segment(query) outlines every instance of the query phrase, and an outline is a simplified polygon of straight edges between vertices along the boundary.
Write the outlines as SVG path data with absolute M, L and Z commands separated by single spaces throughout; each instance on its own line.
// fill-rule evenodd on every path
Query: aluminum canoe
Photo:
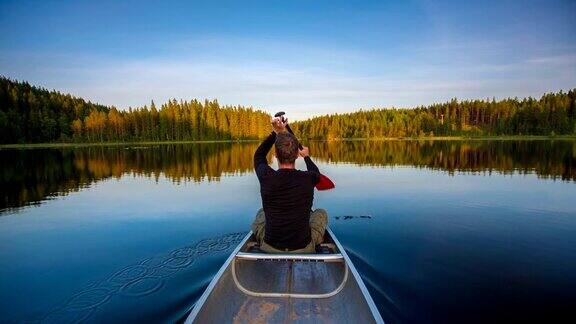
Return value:
M 251 232 L 239 244 L 212 280 L 203 294 L 195 304 L 185 323 L 365 323 L 384 323 L 381 316 L 361 278 L 344 249 L 331 230 L 327 229 L 323 245 L 317 247 L 317 254 L 270 254 L 260 251 Z

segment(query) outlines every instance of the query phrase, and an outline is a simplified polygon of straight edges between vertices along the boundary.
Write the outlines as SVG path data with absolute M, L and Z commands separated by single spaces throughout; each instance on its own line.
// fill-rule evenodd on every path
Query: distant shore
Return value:
M 558 135 L 554 136 L 532 135 L 509 135 L 505 136 L 435 136 L 431 137 L 427 136 L 423 137 L 395 137 L 373 138 L 352 138 L 330 139 L 318 139 L 313 141 L 388 141 L 400 141 L 404 140 L 409 141 L 417 141 L 440 140 L 444 141 L 451 140 L 455 141 L 472 140 L 576 140 L 576 135 Z
M 63 143 L 40 143 L 18 144 L 4 144 L 0 145 L 0 149 L 22 149 L 45 148 L 66 148 L 98 146 L 127 146 L 150 145 L 187 144 L 200 144 L 223 143 L 241 143 L 258 142 L 261 140 L 200 140 L 196 141 L 141 141 L 119 142 L 97 142 L 93 143 L 85 142 L 73 143 L 75 142 Z M 576 140 L 576 135 L 540 136 L 518 136 L 482 136 L 476 137 L 454 136 L 422 137 L 368 138 L 351 138 L 329 139 L 311 139 L 308 141 L 401 141 L 469 141 L 496 140 Z
M 38 148 L 42 148 L 79 147 L 102 146 L 127 146 L 150 145 L 186 144 L 202 144 L 225 143 L 235 143 L 258 142 L 261 140 L 200 140 L 196 141 L 141 141 L 119 142 L 82 142 L 74 143 L 76 142 L 62 143 L 40 143 L 18 144 L 1 144 L 0 149 L 17 149 Z

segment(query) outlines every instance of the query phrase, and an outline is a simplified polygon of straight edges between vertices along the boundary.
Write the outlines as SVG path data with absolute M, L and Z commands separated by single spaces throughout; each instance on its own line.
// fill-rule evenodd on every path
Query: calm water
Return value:
M 549 322 L 564 315 L 574 315 L 576 284 L 576 141 L 545 141 L 395 142 L 311 142 L 311 151 L 321 170 L 338 185 L 335 190 L 316 193 L 315 207 L 328 209 L 332 228 L 351 256 L 386 320 L 390 322 L 502 322 L 543 319 Z M 72 322 L 83 320 L 102 322 L 140 320 L 169 322 L 182 319 L 246 231 L 260 203 L 258 182 L 252 171 L 252 155 L 257 143 L 238 144 L 196 144 L 17 150 L 0 150 L 0 322 Z

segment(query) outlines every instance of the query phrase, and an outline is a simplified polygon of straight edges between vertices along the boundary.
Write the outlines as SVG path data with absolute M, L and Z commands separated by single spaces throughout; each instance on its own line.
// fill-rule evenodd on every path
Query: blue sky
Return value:
M 576 1 L 366 1 L 306 0 L 262 1 L 0 1 L 0 74 L 124 109 L 148 104 L 153 99 L 159 104 L 169 99 L 216 98 L 223 104 L 241 104 L 271 111 L 284 110 L 294 119 L 335 112 L 343 112 L 375 107 L 413 107 L 451 99 L 539 96 L 545 92 L 576 88 Z

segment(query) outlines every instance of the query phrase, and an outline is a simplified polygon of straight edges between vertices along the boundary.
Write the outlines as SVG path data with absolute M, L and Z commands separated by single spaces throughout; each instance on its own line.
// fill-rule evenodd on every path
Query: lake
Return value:
M 563 140 L 507 141 L 437 141 L 359 141 L 310 143 L 311 154 L 321 170 L 337 184 L 335 190 L 316 192 L 314 206 L 329 211 L 329 224 L 353 260 L 387 323 L 444 322 L 517 322 L 541 319 L 547 323 L 574 313 L 576 285 L 576 141 Z M 252 168 L 252 154 L 259 143 L 201 143 L 193 144 L 125 145 L 35 149 L 0 149 L 0 263 L 0 322 L 116 322 L 137 321 L 171 322 L 183 319 L 234 247 L 241 241 L 261 204 L 258 183 Z M 301 158 L 296 167 L 305 168 Z

